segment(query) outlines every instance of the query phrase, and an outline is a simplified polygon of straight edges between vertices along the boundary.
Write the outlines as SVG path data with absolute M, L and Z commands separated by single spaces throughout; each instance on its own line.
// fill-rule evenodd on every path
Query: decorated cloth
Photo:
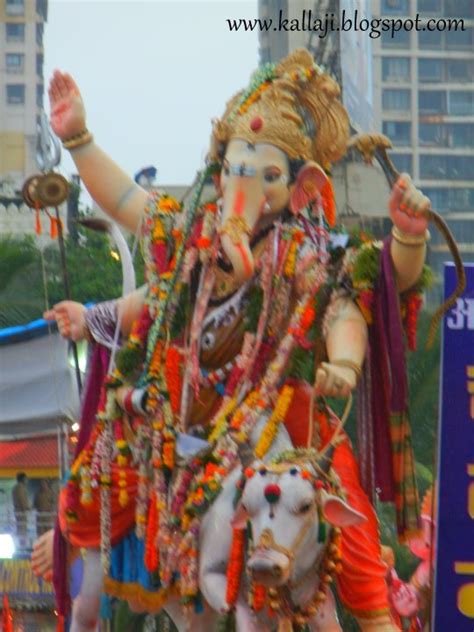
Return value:
M 114 300 L 94 306 L 88 310 L 86 319 L 89 330 L 94 339 L 100 339 L 102 344 L 96 343 L 90 348 L 87 366 L 87 376 L 82 396 L 80 425 L 78 441 L 75 447 L 74 457 L 77 458 L 89 440 L 93 428 L 96 422 L 96 416 L 99 404 L 101 391 L 108 369 L 110 356 L 109 351 L 112 345 L 116 321 L 116 306 Z M 61 520 L 64 515 L 61 503 L 64 497 L 64 490 L 60 497 L 60 504 L 54 534 L 53 579 L 57 606 L 59 614 L 63 617 L 67 614 L 70 607 L 68 572 L 68 544 L 64 534 L 67 530 L 62 531 Z

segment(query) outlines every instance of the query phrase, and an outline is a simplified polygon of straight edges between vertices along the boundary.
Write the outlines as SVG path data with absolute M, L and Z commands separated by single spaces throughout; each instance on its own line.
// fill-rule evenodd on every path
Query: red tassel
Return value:
M 2 632 L 14 632 L 13 627 L 13 619 L 9 604 L 9 602 L 7 594 L 4 594 L 3 599 L 2 623 Z
M 36 205 L 35 216 L 36 214 L 35 227 L 35 231 L 37 235 L 40 235 L 42 231 L 40 213 L 40 209 L 38 205 Z
M 334 227 L 336 219 L 336 209 L 334 191 L 332 184 L 330 179 L 328 178 L 326 183 L 323 187 L 321 193 L 324 211 L 326 219 L 330 228 Z
M 50 216 L 50 235 L 51 239 L 56 239 L 58 235 L 58 231 L 57 222 L 56 218 Z
M 56 632 L 65 632 L 65 620 L 63 615 L 58 615 L 58 618 Z

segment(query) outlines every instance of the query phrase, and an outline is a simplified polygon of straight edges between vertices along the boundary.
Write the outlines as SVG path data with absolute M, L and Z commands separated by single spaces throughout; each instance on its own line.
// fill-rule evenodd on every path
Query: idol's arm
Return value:
M 390 213 L 394 226 L 392 232 L 391 255 L 394 266 L 398 290 L 402 292 L 410 288 L 418 281 L 422 272 L 426 254 L 427 222 L 426 214 L 430 207 L 430 201 L 414 185 L 410 177 L 406 174 L 402 174 L 393 189 L 389 203 Z
M 325 396 L 348 397 L 349 393 L 356 385 L 366 353 L 368 334 L 366 321 L 358 308 L 350 299 L 340 298 L 335 303 L 332 309 L 335 313 L 334 317 L 329 320 L 326 338 L 326 346 L 329 363 L 323 362 L 317 372 L 316 381 L 316 391 L 320 394 Z
M 70 152 L 80 176 L 91 196 L 95 201 L 112 219 L 133 232 L 137 230 L 148 193 L 138 185 L 97 145 L 87 130 L 85 107 L 79 90 L 73 78 L 66 73 L 55 71 L 49 87 L 49 95 L 51 107 L 51 125 L 53 130 Z
M 80 303 L 72 301 L 62 301 L 46 312 L 43 315 L 46 320 L 56 320 L 60 334 L 64 337 L 76 341 L 87 339 L 95 339 L 94 334 L 88 327 L 86 315 L 88 311 L 86 307 Z M 126 296 L 115 301 L 115 313 L 121 315 L 121 332 L 123 336 L 127 336 L 130 332 L 133 321 L 139 316 L 144 303 L 146 292 L 146 286 L 143 286 Z M 100 309 L 103 304 L 99 303 L 98 305 L 93 307 L 90 311 L 98 311 L 97 318 L 101 317 Z M 107 314 L 111 311 L 108 309 Z M 110 320 L 109 316 L 106 317 Z

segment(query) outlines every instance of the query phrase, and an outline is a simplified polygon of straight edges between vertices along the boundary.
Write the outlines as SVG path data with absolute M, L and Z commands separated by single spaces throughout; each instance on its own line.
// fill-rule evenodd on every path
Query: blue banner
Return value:
M 433 632 L 473 632 L 474 628 L 474 264 L 466 264 L 467 286 L 463 295 L 445 317 L 443 331 L 441 374 L 441 398 L 438 473 L 438 507 L 435 594 L 433 616 Z M 449 296 L 455 288 L 456 282 L 455 267 L 451 264 L 445 264 L 445 297 Z

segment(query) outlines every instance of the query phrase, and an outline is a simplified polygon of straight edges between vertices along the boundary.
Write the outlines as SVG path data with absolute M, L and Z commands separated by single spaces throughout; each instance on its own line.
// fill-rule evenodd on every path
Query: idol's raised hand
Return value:
M 390 214 L 393 222 L 398 229 L 404 233 L 410 235 L 424 235 L 428 224 L 427 212 L 431 207 L 430 200 L 416 187 L 408 174 L 402 173 L 393 187 L 389 202 Z
M 53 75 L 48 89 L 51 109 L 51 126 L 56 135 L 63 141 L 74 137 L 82 133 L 86 128 L 86 116 L 83 101 L 79 90 L 73 78 L 67 73 L 56 70 Z

